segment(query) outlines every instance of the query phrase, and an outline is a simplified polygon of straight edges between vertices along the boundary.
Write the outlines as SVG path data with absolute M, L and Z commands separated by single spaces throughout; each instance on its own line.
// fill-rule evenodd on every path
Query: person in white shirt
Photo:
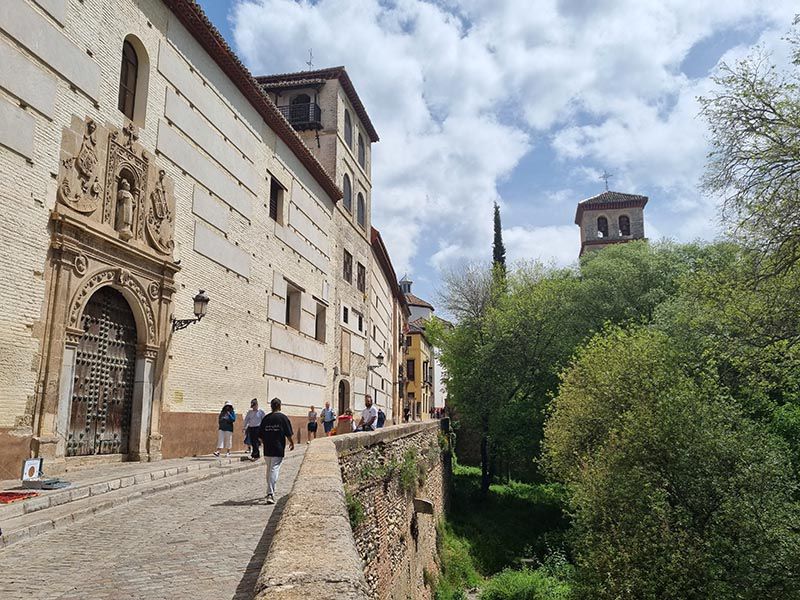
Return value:
M 260 428 L 261 422 L 265 416 L 265 412 L 259 408 L 257 398 L 251 399 L 251 408 L 245 416 L 243 425 L 245 436 L 252 448 L 250 460 L 254 461 L 260 458 Z
M 377 409 L 373 404 L 372 399 L 370 395 L 365 395 L 365 409 L 362 410 L 362 414 L 358 426 L 357 431 L 373 431 L 377 424 L 378 413 Z

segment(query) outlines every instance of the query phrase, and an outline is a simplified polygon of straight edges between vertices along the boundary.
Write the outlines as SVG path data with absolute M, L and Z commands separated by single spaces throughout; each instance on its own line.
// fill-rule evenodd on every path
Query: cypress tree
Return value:
M 505 273 L 506 263 L 505 249 L 502 238 L 502 231 L 499 206 L 495 201 L 494 206 L 494 232 L 493 255 L 493 264 L 499 266 Z

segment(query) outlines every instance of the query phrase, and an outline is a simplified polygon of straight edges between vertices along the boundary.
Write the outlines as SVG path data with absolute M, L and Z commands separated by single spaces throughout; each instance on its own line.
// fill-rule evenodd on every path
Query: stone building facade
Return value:
M 343 68 L 331 84 L 322 116 L 334 120 L 325 144 L 338 149 L 332 155 L 319 152 L 315 137 L 295 128 L 230 50 L 196 4 L 189 0 L 5 0 L 0 11 L 0 204 L 0 266 L 7 295 L 0 307 L 0 336 L 6 349 L 0 374 L 0 479 L 18 477 L 22 459 L 42 455 L 49 473 L 96 460 L 152 460 L 213 450 L 217 412 L 227 399 L 242 413 L 252 399 L 282 398 L 286 412 L 300 425 L 309 405 L 335 399 L 345 368 L 351 390 L 365 390 L 369 355 L 370 291 L 357 294 L 341 283 L 343 245 L 372 273 L 369 217 L 371 142 L 378 140 L 355 94 Z M 337 158 L 342 114 L 336 103 L 349 103 L 364 144 L 363 157 Z M 340 164 L 349 164 L 365 201 L 363 223 L 342 208 Z M 341 348 L 343 306 L 362 312 L 364 333 L 347 353 Z M 191 316 L 198 289 L 209 296 L 207 315 L 199 322 L 175 332 L 172 321 Z
M 600 249 L 614 243 L 622 243 L 638 239 L 645 239 L 643 210 L 649 199 L 645 196 L 629 194 L 612 191 L 606 191 L 598 195 L 579 202 L 576 210 L 575 223 L 580 227 L 581 255 L 588 250 Z

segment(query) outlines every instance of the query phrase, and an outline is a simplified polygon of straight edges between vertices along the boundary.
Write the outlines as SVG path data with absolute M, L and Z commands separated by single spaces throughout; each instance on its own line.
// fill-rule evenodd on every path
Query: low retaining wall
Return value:
M 394 426 L 373 432 L 350 434 L 315 440 L 308 447 L 293 489 L 287 501 L 256 586 L 256 600 L 326 598 L 369 599 L 432 598 L 432 591 L 428 585 L 438 573 L 436 557 L 436 522 L 444 511 L 448 496 L 450 465 L 449 452 L 443 446 L 439 420 Z

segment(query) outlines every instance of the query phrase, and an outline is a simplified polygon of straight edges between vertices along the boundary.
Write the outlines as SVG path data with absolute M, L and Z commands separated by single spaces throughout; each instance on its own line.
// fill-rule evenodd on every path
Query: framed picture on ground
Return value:
M 26 460 L 24 463 L 22 473 L 22 481 L 31 481 L 40 479 L 42 468 L 43 458 L 32 458 Z

